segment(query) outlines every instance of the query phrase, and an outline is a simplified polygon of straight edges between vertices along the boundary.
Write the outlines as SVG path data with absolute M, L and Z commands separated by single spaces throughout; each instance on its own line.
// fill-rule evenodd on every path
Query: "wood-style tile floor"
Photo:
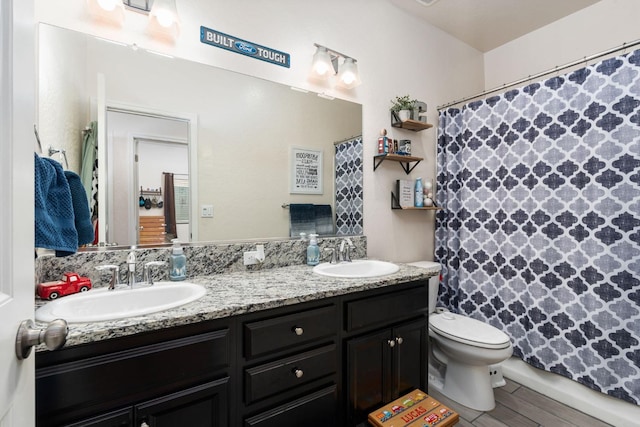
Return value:
M 612 427 L 612 426 L 581 412 L 569 407 L 510 380 L 506 379 L 507 385 L 494 389 L 496 404 L 494 411 L 482 412 L 474 410 L 453 402 L 435 390 L 429 389 L 428 394 L 459 413 L 460 419 L 456 427 Z

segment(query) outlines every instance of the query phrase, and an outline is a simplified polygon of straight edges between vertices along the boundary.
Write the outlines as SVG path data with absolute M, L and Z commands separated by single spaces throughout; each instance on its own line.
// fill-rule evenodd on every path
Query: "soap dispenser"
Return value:
M 183 249 L 180 245 L 178 239 L 172 239 L 173 246 L 169 264 L 170 268 L 169 275 L 171 281 L 181 281 L 186 279 L 186 257 L 184 254 Z
M 317 243 L 317 239 L 318 235 L 316 234 L 309 234 L 310 242 L 307 248 L 307 265 L 314 266 L 319 264 L 320 256 L 320 250 Z

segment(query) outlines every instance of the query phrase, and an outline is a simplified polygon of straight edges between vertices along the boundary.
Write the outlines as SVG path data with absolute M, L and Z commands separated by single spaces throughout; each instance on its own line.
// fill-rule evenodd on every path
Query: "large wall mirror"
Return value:
M 44 149 L 65 150 L 68 169 L 81 172 L 83 131 L 101 116 L 105 122 L 104 131 L 105 166 L 99 170 L 103 196 L 98 201 L 105 209 L 106 239 L 100 236 L 100 242 L 122 245 L 140 244 L 139 235 L 140 217 L 161 215 L 166 193 L 153 194 L 154 190 L 165 188 L 164 172 L 174 174 L 174 193 L 185 197 L 176 201 L 181 207 L 177 233 L 182 241 L 218 241 L 289 237 L 289 204 L 334 205 L 336 179 L 334 170 L 335 144 L 362 134 L 362 105 L 337 99 L 331 100 L 293 90 L 288 86 L 182 59 L 166 57 L 58 27 L 39 24 L 39 95 L 38 126 Z M 322 194 L 291 192 L 292 154 L 299 149 L 322 153 Z M 52 157 L 63 161 L 59 152 Z

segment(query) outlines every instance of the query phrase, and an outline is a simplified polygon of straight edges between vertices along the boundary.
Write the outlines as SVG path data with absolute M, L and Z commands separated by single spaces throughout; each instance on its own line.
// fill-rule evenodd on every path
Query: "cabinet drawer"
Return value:
M 326 427 L 338 425 L 337 414 L 337 407 L 338 407 L 336 386 L 333 385 L 316 392 L 252 417 L 245 420 L 244 427 Z
M 264 398 L 335 373 L 337 369 L 337 361 L 336 346 L 333 344 L 284 359 L 280 359 L 274 362 L 262 365 L 245 370 L 245 402 L 249 404 Z
M 270 352 L 304 344 L 318 339 L 336 334 L 337 326 L 337 311 L 335 305 L 324 307 L 291 314 L 244 324 L 244 351 L 245 357 L 250 358 Z
M 346 327 L 347 331 L 351 331 L 379 324 L 386 324 L 396 320 L 410 317 L 428 311 L 428 290 L 426 285 L 384 295 L 366 298 L 354 301 L 346 302 Z

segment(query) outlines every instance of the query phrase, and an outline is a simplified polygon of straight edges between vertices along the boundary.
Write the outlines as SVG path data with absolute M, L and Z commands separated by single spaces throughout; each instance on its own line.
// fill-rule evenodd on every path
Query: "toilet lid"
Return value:
M 448 312 L 437 314 L 432 314 L 429 318 L 429 325 L 432 330 L 437 333 L 452 340 L 474 346 L 491 349 L 506 348 L 511 344 L 509 338 L 505 333 L 490 325 L 472 318 Z

